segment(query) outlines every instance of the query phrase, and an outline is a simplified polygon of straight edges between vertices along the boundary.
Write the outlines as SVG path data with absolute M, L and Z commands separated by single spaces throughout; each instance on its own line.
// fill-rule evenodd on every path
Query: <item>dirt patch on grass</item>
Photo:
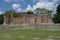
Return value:
M 39 40 L 41 39 L 37 37 L 35 38 L 31 38 L 34 40 Z
M 26 38 L 26 36 L 17 36 L 21 38 Z

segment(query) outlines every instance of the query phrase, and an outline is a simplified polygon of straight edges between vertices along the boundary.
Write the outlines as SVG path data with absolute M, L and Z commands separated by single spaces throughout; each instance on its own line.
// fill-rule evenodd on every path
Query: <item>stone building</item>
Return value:
M 48 23 L 52 23 L 52 13 L 50 12 L 48 13 L 42 13 L 38 15 L 34 14 L 29 14 L 21 13 L 17 13 L 13 14 L 9 13 L 4 16 L 4 24 L 35 24 Z

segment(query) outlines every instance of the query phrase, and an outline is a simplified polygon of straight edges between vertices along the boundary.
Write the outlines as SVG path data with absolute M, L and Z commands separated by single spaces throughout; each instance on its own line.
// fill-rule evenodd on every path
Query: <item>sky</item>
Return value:
M 4 11 L 11 10 L 15 10 L 16 12 L 20 12 L 30 10 L 34 11 L 36 8 L 44 8 L 50 10 L 54 13 L 56 13 L 56 8 L 58 5 L 59 3 L 60 5 L 60 0 L 0 0 L 0 14 L 2 14 L 6 12 Z

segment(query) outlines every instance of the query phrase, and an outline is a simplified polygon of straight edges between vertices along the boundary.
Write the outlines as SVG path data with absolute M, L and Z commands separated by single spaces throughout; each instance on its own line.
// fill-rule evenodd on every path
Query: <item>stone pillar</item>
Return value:
M 23 24 L 25 24 L 25 18 L 26 16 L 24 14 L 23 19 Z
M 4 16 L 4 21 L 3 25 L 6 25 L 6 16 Z
M 37 15 L 36 18 L 36 24 L 41 24 L 41 15 Z
M 14 22 L 14 19 L 13 14 L 9 14 L 11 15 L 11 23 L 13 26 Z
M 52 20 L 52 13 L 50 11 L 48 14 L 48 23 L 53 23 Z

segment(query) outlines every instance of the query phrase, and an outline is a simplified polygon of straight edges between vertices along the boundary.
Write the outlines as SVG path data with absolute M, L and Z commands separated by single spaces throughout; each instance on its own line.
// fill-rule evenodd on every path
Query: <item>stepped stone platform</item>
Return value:
M 11 29 L 15 28 L 22 29 L 60 29 L 60 24 L 10 24 L 12 25 L 8 24 L 10 25 L 6 24 L 4 25 L 0 25 L 0 29 Z

